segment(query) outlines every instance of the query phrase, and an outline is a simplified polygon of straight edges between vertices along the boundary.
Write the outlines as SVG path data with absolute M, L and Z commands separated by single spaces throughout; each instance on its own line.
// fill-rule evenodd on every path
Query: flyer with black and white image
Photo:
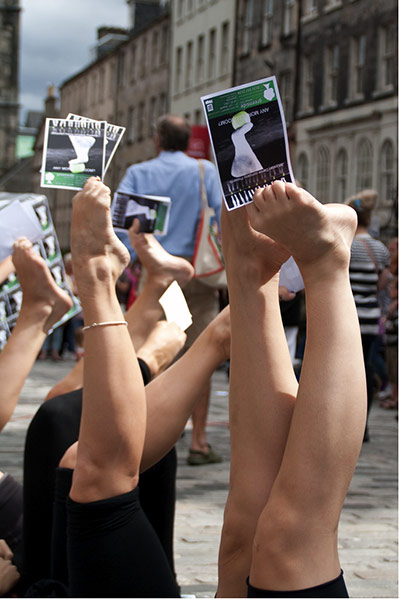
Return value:
M 227 209 L 232 210 L 251 202 L 256 189 L 269 184 L 276 180 L 295 182 L 291 165 L 285 119 L 276 80 L 274 76 L 201 97 L 222 189 Z
M 33 194 L 10 194 L 0 192 L 0 225 L 10 226 L 9 218 L 14 218 L 13 225 L 9 228 L 12 240 L 4 236 L 0 239 L 0 249 L 3 258 L 11 254 L 13 242 L 20 237 L 25 236 L 32 242 L 33 248 L 45 261 L 56 283 L 71 297 L 73 304 L 70 310 L 53 326 L 52 330 L 61 325 L 81 311 L 79 300 L 75 297 L 68 283 L 57 236 L 51 216 L 47 199 L 45 196 Z M 13 328 L 18 317 L 22 299 L 22 290 L 16 273 L 12 272 L 5 281 L 0 282 L 0 351 L 4 346 Z M 26 221 L 20 215 L 21 207 L 25 210 L 25 214 L 31 219 L 33 226 L 28 227 Z
M 97 176 L 102 180 L 104 175 L 106 131 L 106 121 L 74 120 L 47 118 L 46 121 L 43 152 L 43 158 L 41 172 L 41 187 L 81 190 L 88 177 Z
M 125 132 L 125 127 L 114 125 L 107 123 L 106 126 L 106 138 L 105 153 L 105 157 L 104 176 L 107 171 L 116 150 Z M 69 113 L 66 118 L 69 120 L 91 120 L 87 117 L 86 117 L 72 113 Z
M 166 235 L 168 227 L 171 202 L 170 197 L 162 196 L 154 196 L 130 193 L 116 192 L 113 199 L 111 210 L 113 227 L 117 230 L 126 230 L 130 228 L 135 218 L 141 223 L 138 232 L 145 233 L 153 233 L 157 235 Z

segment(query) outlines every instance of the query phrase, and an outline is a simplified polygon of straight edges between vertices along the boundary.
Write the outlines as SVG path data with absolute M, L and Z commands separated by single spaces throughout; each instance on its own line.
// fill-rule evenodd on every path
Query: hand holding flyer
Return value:
M 167 232 L 171 202 L 169 197 L 134 194 L 117 192 L 114 197 L 111 209 L 113 226 L 117 230 L 125 230 L 129 229 L 135 219 L 139 222 L 139 228 L 136 233 L 153 233 L 157 235 L 165 235 Z
M 66 119 L 58 119 L 50 118 L 46 119 L 41 176 L 41 187 L 77 190 L 81 190 L 86 180 L 93 175 L 103 179 L 118 145 L 123 135 L 125 128 L 109 124 L 105 121 L 98 121 L 70 113 Z
M 71 290 L 67 279 L 57 236 L 50 213 L 48 202 L 45 196 L 24 194 L 4 194 L 5 199 L 0 198 L 0 230 L 3 229 L 3 238 L 0 247 L 0 256 L 6 256 L 12 254 L 14 241 L 19 237 L 27 237 L 33 244 L 33 249 L 42 257 L 50 271 L 56 284 L 70 296 L 72 301 L 72 306 L 51 329 L 54 329 L 81 311 L 80 303 Z M 0 282 L 0 352 L 5 344 L 17 320 L 21 306 L 22 294 L 21 286 L 16 274 L 12 272 L 5 280 Z
M 104 177 L 107 171 L 114 154 L 120 142 L 125 131 L 124 127 L 113 125 L 109 123 L 106 123 L 105 157 Z M 91 121 L 89 118 L 71 113 L 69 113 L 67 117 L 68 120 Z
M 36 242 L 43 237 L 43 232 L 39 222 L 31 205 L 26 203 L 23 204 L 17 200 L 8 205 L 0 211 L 0 261 L 12 254 L 14 242 L 20 237 L 25 237 L 32 242 Z
M 294 180 L 290 161 L 286 128 L 281 102 L 275 76 L 264 79 L 209 95 L 201 98 L 205 113 L 213 149 L 227 209 L 232 210 L 251 202 L 256 189 L 278 180 L 293 182 Z

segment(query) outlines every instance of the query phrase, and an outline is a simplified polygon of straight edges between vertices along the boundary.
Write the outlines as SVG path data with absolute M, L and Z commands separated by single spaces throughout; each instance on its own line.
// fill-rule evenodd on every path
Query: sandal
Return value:
M 210 445 L 207 447 L 209 448 L 208 452 L 205 452 L 197 450 L 190 449 L 189 454 L 187 460 L 187 464 L 194 466 L 219 463 L 223 461 L 222 457 L 213 451 Z

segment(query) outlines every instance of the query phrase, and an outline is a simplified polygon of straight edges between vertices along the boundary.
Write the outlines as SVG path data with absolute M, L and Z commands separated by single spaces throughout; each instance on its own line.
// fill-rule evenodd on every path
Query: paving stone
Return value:
M 371 411 L 369 428 L 372 440 L 363 446 L 342 514 L 339 532 L 339 542 L 342 564 L 349 593 L 352 598 L 398 598 L 397 567 L 397 499 L 397 424 L 392 411 L 384 410 L 377 405 Z M 197 467 L 186 465 L 192 425 L 187 425 L 184 435 L 177 444 L 178 460 L 175 532 L 175 566 L 182 593 L 207 598 L 214 597 L 217 586 L 217 557 L 224 507 L 228 492 L 230 451 L 228 421 L 228 382 L 225 372 L 217 371 L 212 378 L 212 395 L 209 415 L 208 438 L 215 451 L 223 455 L 224 463 Z M 25 433 L 31 419 L 50 388 L 72 368 L 74 362 L 70 360 L 57 363 L 46 361 L 36 363 L 24 387 L 19 404 L 10 422 L 2 432 L 0 452 L 0 469 L 11 472 L 18 480 L 22 481 L 23 450 Z

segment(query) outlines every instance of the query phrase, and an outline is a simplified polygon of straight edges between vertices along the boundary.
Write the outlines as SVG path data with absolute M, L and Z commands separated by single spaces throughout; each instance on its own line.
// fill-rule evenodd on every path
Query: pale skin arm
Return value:
M 146 405 L 144 387 L 135 352 L 126 325 L 91 328 L 85 332 L 85 353 L 82 415 L 77 459 L 70 496 L 74 501 L 87 502 L 114 496 L 132 490 L 137 484 L 146 427 Z M 123 321 L 124 317 L 115 293 L 115 283 L 129 259 L 126 249 L 113 232 L 110 214 L 110 190 L 91 177 L 86 183 L 82 192 L 78 193 L 73 200 L 71 235 L 71 244 L 73 267 L 86 324 L 111 321 Z
M 131 490 L 137 483 L 139 471 L 158 461 L 176 442 L 198 397 L 197 387 L 208 381 L 216 366 L 225 359 L 229 352 L 228 309 L 207 328 L 199 339 L 197 345 L 175 365 L 147 386 L 148 393 L 146 397 L 129 332 L 123 325 L 92 328 L 85 332 L 85 354 L 82 419 L 75 465 L 72 450 L 68 451 L 61 464 L 75 468 L 70 498 L 83 502 L 109 497 Z M 86 323 L 122 320 L 122 313 L 116 297 L 114 282 L 127 259 L 126 250 L 113 233 L 109 212 L 109 190 L 100 184 L 90 179 L 83 191 L 74 197 L 72 228 L 72 254 L 74 258 L 74 270 Z M 94 236 L 86 235 L 91 228 Z
M 20 575 L 16 566 L 12 564 L 13 553 L 4 539 L 0 539 L 0 596 L 2 597 L 12 590 L 20 578 Z
M 10 255 L 0 262 L 0 283 L 1 283 L 7 279 L 11 273 L 13 273 L 15 270 L 14 264 L 13 264 L 11 255 Z
M 13 260 L 23 293 L 21 309 L 15 326 L 0 356 L 0 378 L 2 382 L 0 394 L 0 430 L 4 427 L 13 413 L 23 386 L 49 330 L 72 305 L 72 301 L 67 294 L 56 285 L 43 259 L 37 255 L 27 238 L 22 238 L 15 243 L 13 256 Z
M 184 343 L 181 333 L 171 324 L 160 324 L 159 320 L 164 318 L 163 309 L 159 303 L 159 299 L 171 283 L 176 280 L 182 288 L 191 278 L 194 272 L 192 265 L 185 259 L 171 255 L 165 251 L 152 234 L 138 234 L 134 232 L 134 223 L 129 231 L 130 240 L 145 270 L 145 282 L 141 293 L 125 314 L 125 319 L 128 323 L 128 329 L 138 356 L 146 362 L 150 369 L 153 378 L 165 369 L 182 347 Z M 49 391 L 46 400 L 58 395 L 82 388 L 83 381 L 84 357 L 73 368 L 68 374 Z
M 179 438 L 200 396 L 199 392 L 208 384 L 210 378 L 218 365 L 228 358 L 230 353 L 230 310 L 227 306 L 208 326 L 184 355 L 145 387 L 147 410 L 147 426 L 142 458 L 139 472 L 143 472 L 159 461 L 173 446 Z M 76 454 L 78 443 L 77 441 L 63 459 L 62 466 L 75 468 Z
M 170 450 L 179 438 L 200 396 L 201 391 L 208 383 L 214 371 L 230 355 L 230 310 L 228 306 L 214 319 L 182 357 L 146 386 L 147 408 L 147 428 L 142 461 L 140 470 L 144 471 L 157 462 Z
M 222 597 L 246 597 L 247 592 L 245 582 L 250 569 L 253 540 L 258 519 L 265 505 L 282 460 L 297 390 L 297 382 L 293 371 L 282 323 L 279 302 L 278 270 L 288 257 L 288 253 L 269 239 L 250 228 L 246 212 L 240 209 L 228 214 L 223 207 L 222 216 L 222 229 L 223 249 L 226 262 L 231 314 L 231 344 L 229 410 L 230 414 L 231 460 L 229 493 L 226 505 L 219 557 L 219 582 L 217 596 Z
M 264 495 L 265 483 L 270 487 L 256 526 L 252 545 L 245 539 L 234 548 L 231 541 L 240 523 L 238 514 L 227 510 L 221 546 L 219 596 L 246 596 L 245 579 L 248 575 L 252 586 L 268 590 L 294 590 L 311 587 L 336 578 L 340 571 L 337 544 L 337 528 L 342 505 L 360 450 L 365 423 L 366 403 L 365 379 L 359 327 L 348 275 L 350 247 L 356 227 L 355 213 L 346 206 L 322 206 L 307 193 L 291 185 L 278 182 L 254 195 L 254 204 L 246 208 L 252 226 L 277 245 L 263 258 L 278 267 L 282 249 L 293 255 L 303 275 L 307 298 L 307 343 L 300 384 L 295 398 L 291 369 L 282 371 L 275 370 L 275 382 L 267 382 L 255 356 L 262 356 L 265 363 L 287 355 L 280 345 L 282 333 L 271 342 L 268 331 L 264 338 L 254 337 L 253 361 L 243 369 L 248 348 L 239 325 L 232 315 L 236 312 L 244 318 L 248 300 L 244 286 L 240 295 L 238 288 L 240 274 L 232 262 L 243 242 L 242 234 L 234 230 L 235 215 L 227 215 L 224 231 L 225 254 L 230 285 L 238 289 L 230 296 L 232 313 L 231 416 L 232 448 L 240 442 L 244 455 L 252 452 L 254 461 L 246 464 L 248 472 L 241 474 L 242 462 L 232 455 L 231 480 L 245 476 L 253 485 L 247 488 L 231 486 L 229 500 L 234 508 L 236 501 L 251 502 L 251 494 Z M 277 292 L 267 301 L 274 284 L 270 278 L 263 291 L 259 285 L 260 260 L 244 256 L 247 276 L 252 282 L 252 318 L 259 323 L 276 310 Z M 270 453 L 270 440 L 267 435 L 270 419 L 275 419 L 283 450 L 277 458 L 280 464 L 273 478 L 272 469 L 277 457 Z M 259 436 L 253 434 L 252 424 L 245 416 L 248 401 L 259 416 Z M 255 399 L 240 386 L 243 379 L 253 382 L 253 389 L 258 391 Z M 281 401 L 281 393 L 285 389 L 292 398 L 287 404 Z M 265 421 L 261 401 L 266 402 L 270 409 Z M 262 438 L 262 425 L 266 435 Z

